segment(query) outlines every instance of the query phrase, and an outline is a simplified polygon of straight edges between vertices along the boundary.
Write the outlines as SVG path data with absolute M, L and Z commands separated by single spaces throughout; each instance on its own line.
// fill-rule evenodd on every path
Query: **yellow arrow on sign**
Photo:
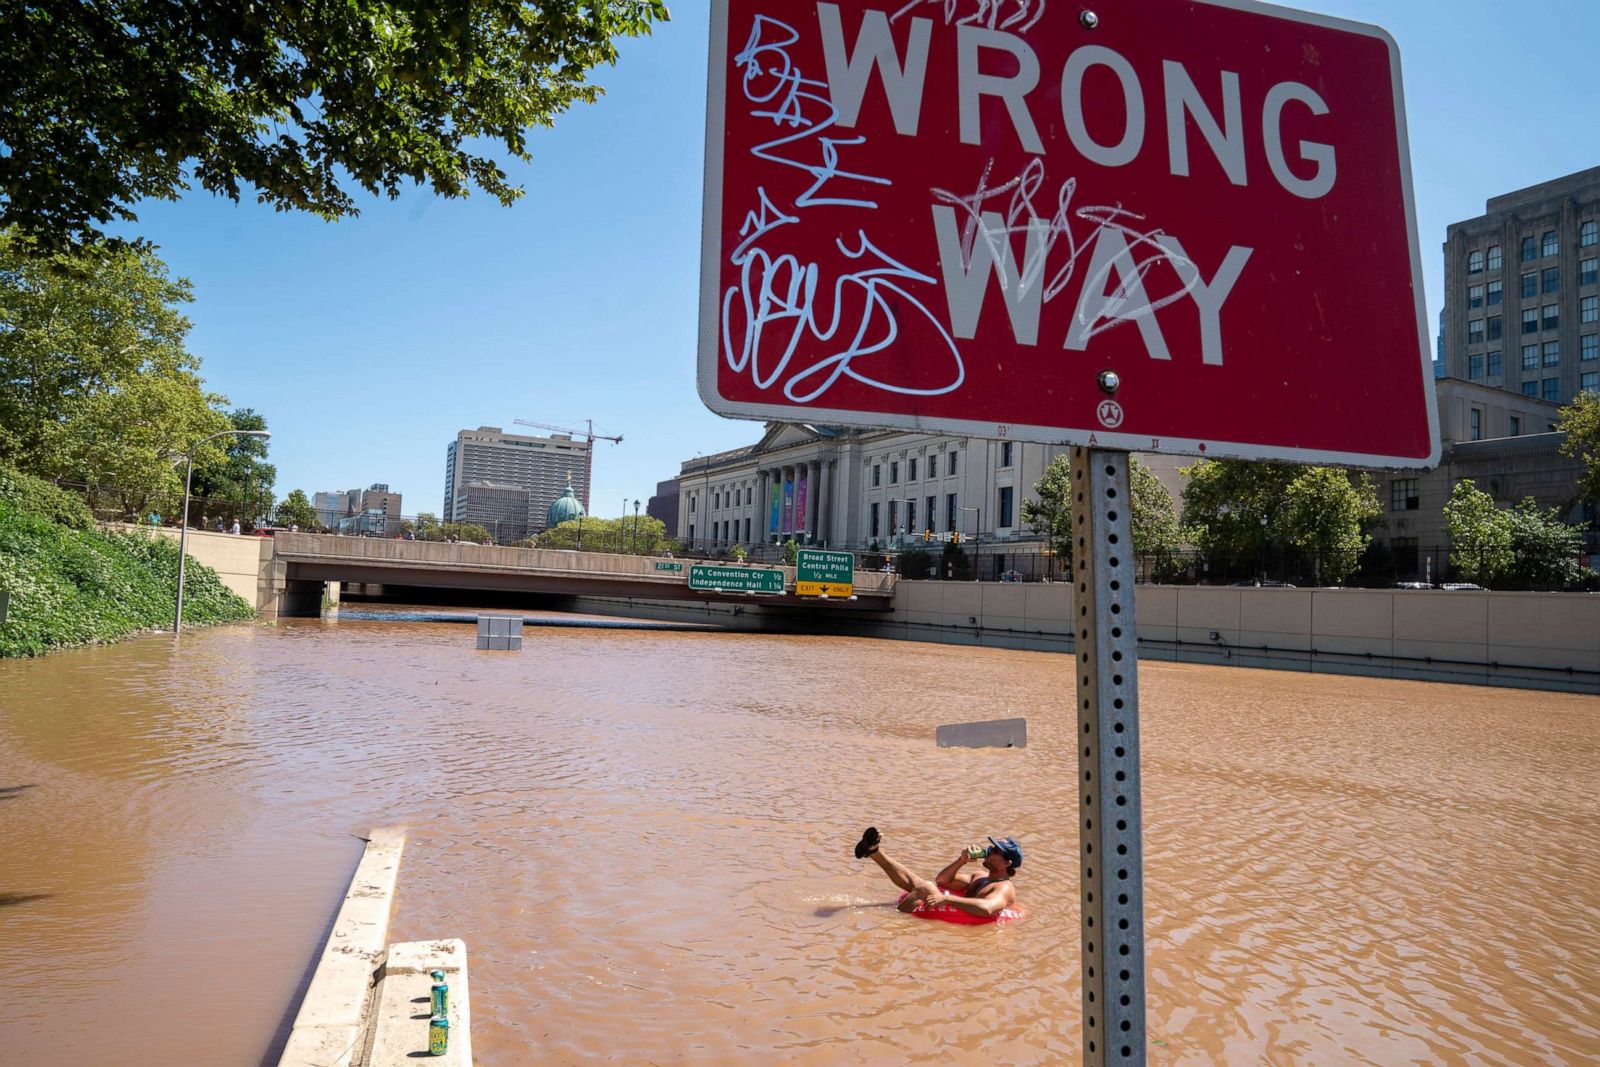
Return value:
M 805 596 L 850 597 L 853 593 L 853 583 L 845 583 L 803 582 L 797 581 L 795 588 L 796 595 Z

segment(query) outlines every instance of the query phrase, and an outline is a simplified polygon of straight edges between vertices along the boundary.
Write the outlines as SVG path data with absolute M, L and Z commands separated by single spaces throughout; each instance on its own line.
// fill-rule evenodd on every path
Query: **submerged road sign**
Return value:
M 783 571 L 771 568 L 693 564 L 689 570 L 688 587 L 693 590 L 766 593 L 783 594 L 785 584 Z
M 795 594 L 803 596 L 847 597 L 853 595 L 854 555 L 850 552 L 804 548 L 797 550 Z
M 703 400 L 722 415 L 1078 444 L 1107 449 L 1394 467 L 1433 466 L 1439 454 L 1397 47 L 1381 29 L 1243 0 L 1118 0 L 1094 16 L 1080 5 L 974 0 L 713 0 L 712 11 L 698 379 Z

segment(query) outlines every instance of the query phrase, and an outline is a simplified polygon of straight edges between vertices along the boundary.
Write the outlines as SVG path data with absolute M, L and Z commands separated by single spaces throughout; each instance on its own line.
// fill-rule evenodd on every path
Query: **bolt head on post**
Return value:
M 1087 30 L 1094 30 L 1099 24 L 1099 17 L 1093 10 L 1085 10 L 1080 13 L 1079 20 L 1082 27 Z
M 1113 370 L 1102 370 L 1097 377 L 1097 383 L 1100 389 L 1108 396 L 1114 395 L 1120 387 L 1120 376 Z

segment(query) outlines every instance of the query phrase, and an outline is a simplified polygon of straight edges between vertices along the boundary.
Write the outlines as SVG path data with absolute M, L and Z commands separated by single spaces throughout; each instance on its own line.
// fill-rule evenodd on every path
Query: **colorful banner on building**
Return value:
M 768 529 L 769 533 L 779 532 L 780 528 L 781 490 L 779 485 L 776 481 L 772 484 L 770 498 L 770 520 Z
M 782 483 L 783 492 L 782 505 L 782 523 L 781 532 L 790 534 L 793 530 L 794 502 L 795 484 L 792 479 L 784 479 Z
M 795 498 L 795 509 L 793 519 L 793 527 L 796 532 L 808 532 L 808 522 L 807 501 L 809 477 L 807 469 L 802 468 L 798 475 Z

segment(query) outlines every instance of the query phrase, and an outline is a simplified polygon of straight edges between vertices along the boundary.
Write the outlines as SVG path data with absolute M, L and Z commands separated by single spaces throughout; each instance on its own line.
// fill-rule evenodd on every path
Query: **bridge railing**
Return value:
M 580 552 L 572 550 L 488 546 L 462 542 L 440 542 L 348 537 L 300 532 L 278 532 L 274 538 L 274 551 L 280 556 L 313 557 L 498 570 L 529 571 L 573 577 L 622 578 L 672 584 L 685 582 L 694 560 L 659 557 Z M 854 578 L 857 595 L 891 595 L 899 576 L 892 573 L 856 571 Z M 683 570 L 662 570 L 658 563 L 680 563 Z M 794 567 L 783 567 L 788 585 L 794 583 Z

